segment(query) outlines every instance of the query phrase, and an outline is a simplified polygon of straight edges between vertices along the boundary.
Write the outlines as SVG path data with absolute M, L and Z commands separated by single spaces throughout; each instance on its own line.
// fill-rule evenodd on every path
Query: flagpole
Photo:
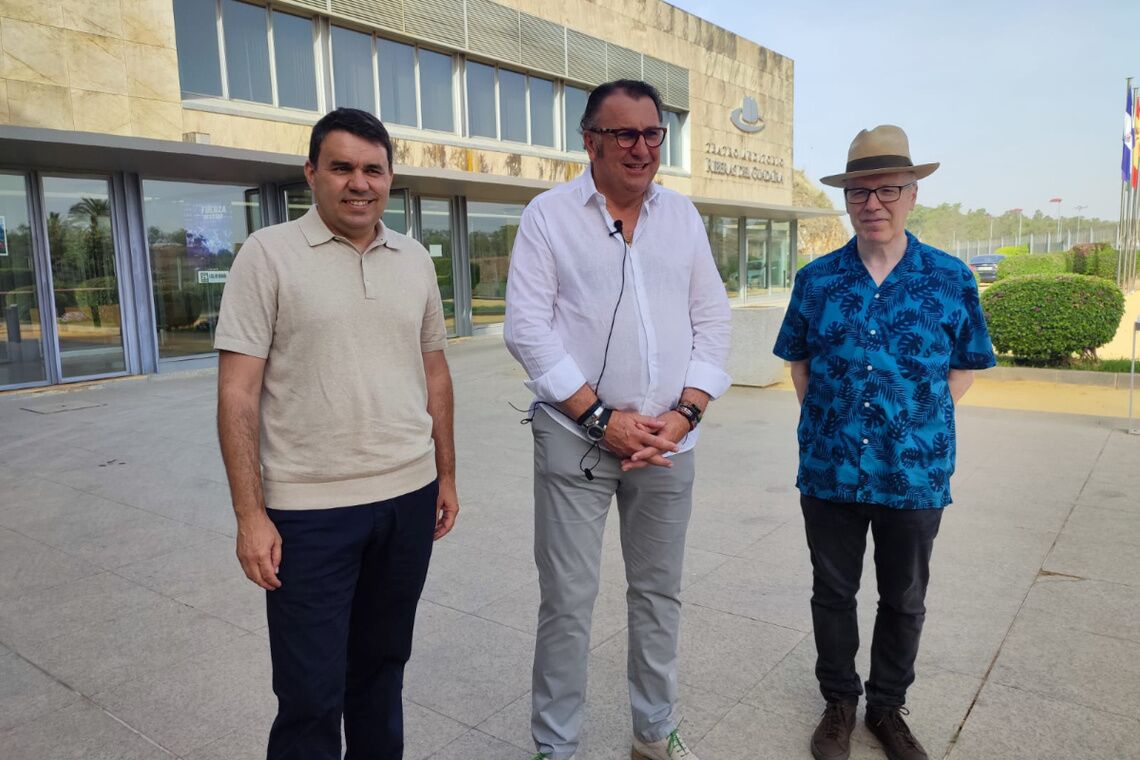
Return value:
M 1130 243 L 1131 233 L 1130 213 L 1131 209 L 1131 189 L 1130 185 L 1131 165 L 1131 153 L 1135 146 L 1135 136 L 1132 132 L 1133 121 L 1132 86 L 1132 77 L 1126 77 L 1126 123 L 1125 130 L 1122 134 L 1122 169 L 1121 173 L 1122 183 L 1117 238 L 1117 285 L 1123 289 L 1126 269 L 1125 260 Z M 1129 174 L 1125 175 L 1125 163 Z
M 1128 252 L 1125 261 L 1124 276 L 1127 292 L 1132 293 L 1135 289 L 1136 263 L 1137 251 L 1140 246 L 1140 229 L 1137 224 L 1140 219 L 1140 194 L 1137 190 L 1137 184 L 1135 153 L 1138 147 L 1136 142 L 1135 123 L 1137 100 L 1140 95 L 1140 88 L 1133 88 L 1132 93 L 1133 111 L 1132 115 L 1133 131 L 1133 145 L 1132 150 L 1133 158 L 1130 177 L 1131 181 L 1129 189 L 1132 197 L 1131 213 L 1129 219 L 1130 234 Z

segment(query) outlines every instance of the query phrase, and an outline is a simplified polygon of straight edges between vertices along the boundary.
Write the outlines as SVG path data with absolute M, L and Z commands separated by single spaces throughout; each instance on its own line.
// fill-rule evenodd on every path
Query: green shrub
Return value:
M 1077 244 L 1065 254 L 1067 270 L 1076 274 L 1082 274 L 1100 277 L 1115 282 L 1117 275 L 1118 252 L 1108 244 L 1102 243 L 1093 243 Z
M 1015 256 L 1027 255 L 1030 253 L 1028 244 L 1023 245 L 1003 246 L 996 249 L 993 253 L 1008 256 L 1006 257 Z
M 1087 358 L 1095 358 L 1096 349 L 1112 340 L 1119 326 L 1124 310 L 1123 295 L 1114 285 L 1099 278 L 1073 274 L 1013 276 L 996 283 L 982 294 L 981 301 L 995 350 L 1028 359 L 1063 365 L 1076 352 Z
M 996 277 L 999 281 L 1008 277 L 1036 274 L 1060 274 L 1067 271 L 1064 255 L 1059 253 L 1039 254 L 1008 257 L 999 262 Z

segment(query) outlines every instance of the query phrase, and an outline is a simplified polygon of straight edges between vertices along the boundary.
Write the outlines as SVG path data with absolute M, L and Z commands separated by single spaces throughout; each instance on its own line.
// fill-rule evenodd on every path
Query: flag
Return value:
M 1134 190 L 1137 185 L 1137 177 L 1140 177 L 1140 150 L 1136 149 L 1135 140 L 1140 132 L 1140 100 L 1133 92 L 1132 103 L 1132 188 Z
M 1050 203 L 1060 203 L 1062 202 L 1062 198 L 1058 197 L 1054 197 L 1049 200 Z
M 1130 183 L 1132 171 L 1132 156 L 1134 145 L 1133 114 L 1133 104 L 1132 89 L 1129 82 L 1126 95 L 1126 104 L 1124 114 L 1124 120 L 1122 164 L 1122 181 L 1126 184 Z

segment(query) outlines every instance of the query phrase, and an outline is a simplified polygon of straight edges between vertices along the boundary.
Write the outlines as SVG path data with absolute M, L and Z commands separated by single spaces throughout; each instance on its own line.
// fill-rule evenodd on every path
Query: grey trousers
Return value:
M 628 681 L 634 733 L 644 741 L 659 741 L 676 729 L 677 655 L 681 604 L 679 598 L 686 531 L 691 512 L 694 457 L 692 451 L 673 457 L 673 468 L 649 467 L 622 474 L 617 456 L 603 450 L 592 481 L 585 477 L 578 464 L 589 446 L 539 409 L 531 425 L 534 437 L 535 549 L 541 594 L 532 685 L 532 733 L 537 749 L 555 760 L 564 760 L 575 753 L 584 716 L 592 610 L 598 592 L 603 533 L 611 502 L 616 494 L 627 583 L 628 627 Z M 596 459 L 590 454 L 586 467 Z

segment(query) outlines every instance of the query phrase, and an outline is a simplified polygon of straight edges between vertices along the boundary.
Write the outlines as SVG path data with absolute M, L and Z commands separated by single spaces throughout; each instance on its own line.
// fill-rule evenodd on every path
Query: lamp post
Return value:
M 1089 207 L 1086 205 L 1077 205 L 1073 208 L 1075 208 L 1077 215 L 1077 226 L 1076 230 L 1077 242 L 1080 242 L 1079 237 L 1081 217 L 1082 211 Z
M 1058 197 L 1050 198 L 1050 203 L 1057 203 L 1057 236 L 1058 244 L 1060 243 L 1061 233 L 1061 214 L 1060 216 L 1062 198 Z

